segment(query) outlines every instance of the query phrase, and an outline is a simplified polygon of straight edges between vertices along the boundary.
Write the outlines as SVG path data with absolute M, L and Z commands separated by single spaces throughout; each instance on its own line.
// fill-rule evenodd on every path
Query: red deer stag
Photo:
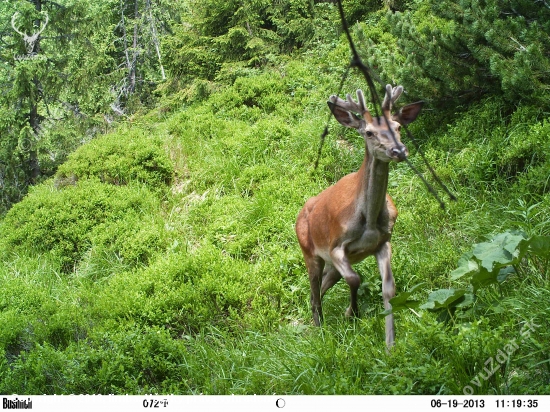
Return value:
M 354 128 L 363 136 L 366 145 L 364 160 L 359 170 L 344 177 L 335 184 L 307 201 L 297 217 L 296 231 L 308 271 L 311 291 L 310 298 L 314 322 L 318 327 L 322 319 L 321 299 L 327 291 L 343 277 L 350 288 L 350 304 L 345 316 L 358 316 L 357 295 L 361 277 L 350 266 L 371 255 L 375 255 L 382 280 L 382 289 L 385 310 L 391 308 L 389 301 L 395 294 L 395 284 L 390 264 L 391 252 L 390 238 L 398 213 L 393 201 L 387 193 L 389 162 L 405 160 L 409 150 L 400 142 L 400 127 L 415 120 L 421 109 L 423 101 L 404 106 L 398 113 L 391 115 L 391 107 L 403 91 L 402 85 L 394 88 L 387 84 L 382 109 L 385 116 L 373 118 L 367 108 L 363 92 L 357 89 L 358 104 L 348 95 L 345 101 L 333 95 L 327 103 L 336 119 L 344 126 Z M 387 315 L 386 320 L 386 344 L 390 348 L 394 341 L 394 326 L 393 315 Z

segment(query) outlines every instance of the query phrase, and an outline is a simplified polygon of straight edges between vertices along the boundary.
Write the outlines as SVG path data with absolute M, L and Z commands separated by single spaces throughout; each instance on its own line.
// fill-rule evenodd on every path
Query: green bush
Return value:
M 549 191 L 548 179 L 550 144 L 550 129 L 546 120 L 540 118 L 540 108 L 529 106 L 521 106 L 512 110 L 502 98 L 492 97 L 470 105 L 453 114 L 446 112 L 453 119 L 434 136 L 425 142 L 424 149 L 429 160 L 437 165 L 439 175 L 447 180 L 451 179 L 457 184 L 477 190 L 485 190 L 489 187 L 499 189 L 513 185 L 523 193 L 528 186 L 531 194 L 543 195 Z M 430 125 L 425 126 L 422 118 L 415 126 L 414 132 L 418 137 L 430 132 Z
M 173 181 L 173 166 L 159 139 L 146 135 L 144 131 L 135 128 L 130 130 L 120 131 L 105 135 L 96 139 L 81 147 L 69 156 L 67 162 L 60 166 L 56 174 L 56 181 L 58 185 L 72 184 L 76 180 L 91 178 L 97 178 L 104 182 L 119 185 L 125 185 L 133 181 L 145 183 L 152 190 L 163 189 Z
M 155 216 L 159 208 L 159 201 L 145 186 L 136 184 L 121 186 L 106 185 L 96 180 L 82 180 L 75 185 L 59 190 L 48 184 L 36 187 L 24 200 L 13 207 L 1 223 L 1 231 L 7 235 L 1 240 L 4 253 L 10 252 L 36 254 L 50 254 L 57 258 L 64 272 L 71 271 L 91 249 L 102 250 L 113 253 L 132 264 L 146 262 L 157 251 L 165 246 L 165 232 L 161 221 Z
M 401 51 L 406 58 L 406 63 L 394 66 L 394 76 L 420 96 L 444 100 L 453 99 L 470 102 L 486 94 L 501 95 L 511 105 L 521 101 L 548 107 L 547 89 L 550 82 L 549 71 L 550 63 L 547 52 L 550 45 L 549 9 L 532 3 L 519 0 L 504 2 L 497 0 L 482 1 L 472 0 L 457 2 L 433 1 L 411 2 L 403 13 L 388 13 L 392 33 L 398 40 Z

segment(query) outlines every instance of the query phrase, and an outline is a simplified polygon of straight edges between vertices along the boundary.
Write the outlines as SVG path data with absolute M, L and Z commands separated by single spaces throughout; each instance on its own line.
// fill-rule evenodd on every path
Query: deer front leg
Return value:
M 395 282 L 394 280 L 390 262 L 391 258 L 391 246 L 390 242 L 385 242 L 375 255 L 382 280 L 382 291 L 385 310 L 391 309 L 390 299 L 395 296 Z M 386 316 L 385 325 L 386 342 L 388 349 L 393 345 L 395 336 L 394 327 L 394 318 L 392 314 Z
M 318 257 L 312 257 L 306 260 L 310 284 L 310 302 L 312 310 L 313 319 L 316 326 L 320 326 L 323 317 L 322 313 L 321 298 L 321 294 L 320 292 L 321 288 L 322 276 L 324 265 L 324 261 Z
M 330 254 L 334 268 L 340 273 L 350 288 L 350 305 L 346 311 L 346 316 L 351 317 L 358 316 L 357 294 L 361 281 L 359 275 L 353 270 L 344 250 L 344 246 L 342 246 L 332 250 Z

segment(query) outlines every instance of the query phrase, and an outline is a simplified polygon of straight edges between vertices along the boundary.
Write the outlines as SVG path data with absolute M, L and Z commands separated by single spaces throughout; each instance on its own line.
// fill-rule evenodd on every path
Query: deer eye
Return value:
M 366 136 L 371 137 L 373 136 L 373 133 L 371 131 L 367 131 L 366 134 Z
M 400 124 L 397 128 L 397 131 L 400 132 L 401 130 L 401 126 Z

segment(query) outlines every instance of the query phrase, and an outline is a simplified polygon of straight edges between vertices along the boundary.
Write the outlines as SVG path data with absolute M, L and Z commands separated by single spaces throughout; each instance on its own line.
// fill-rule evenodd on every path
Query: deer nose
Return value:
M 394 147 L 391 149 L 391 153 L 392 157 L 399 159 L 400 161 L 405 160 L 408 154 L 408 152 L 407 148 L 403 145 L 399 145 L 399 146 Z

